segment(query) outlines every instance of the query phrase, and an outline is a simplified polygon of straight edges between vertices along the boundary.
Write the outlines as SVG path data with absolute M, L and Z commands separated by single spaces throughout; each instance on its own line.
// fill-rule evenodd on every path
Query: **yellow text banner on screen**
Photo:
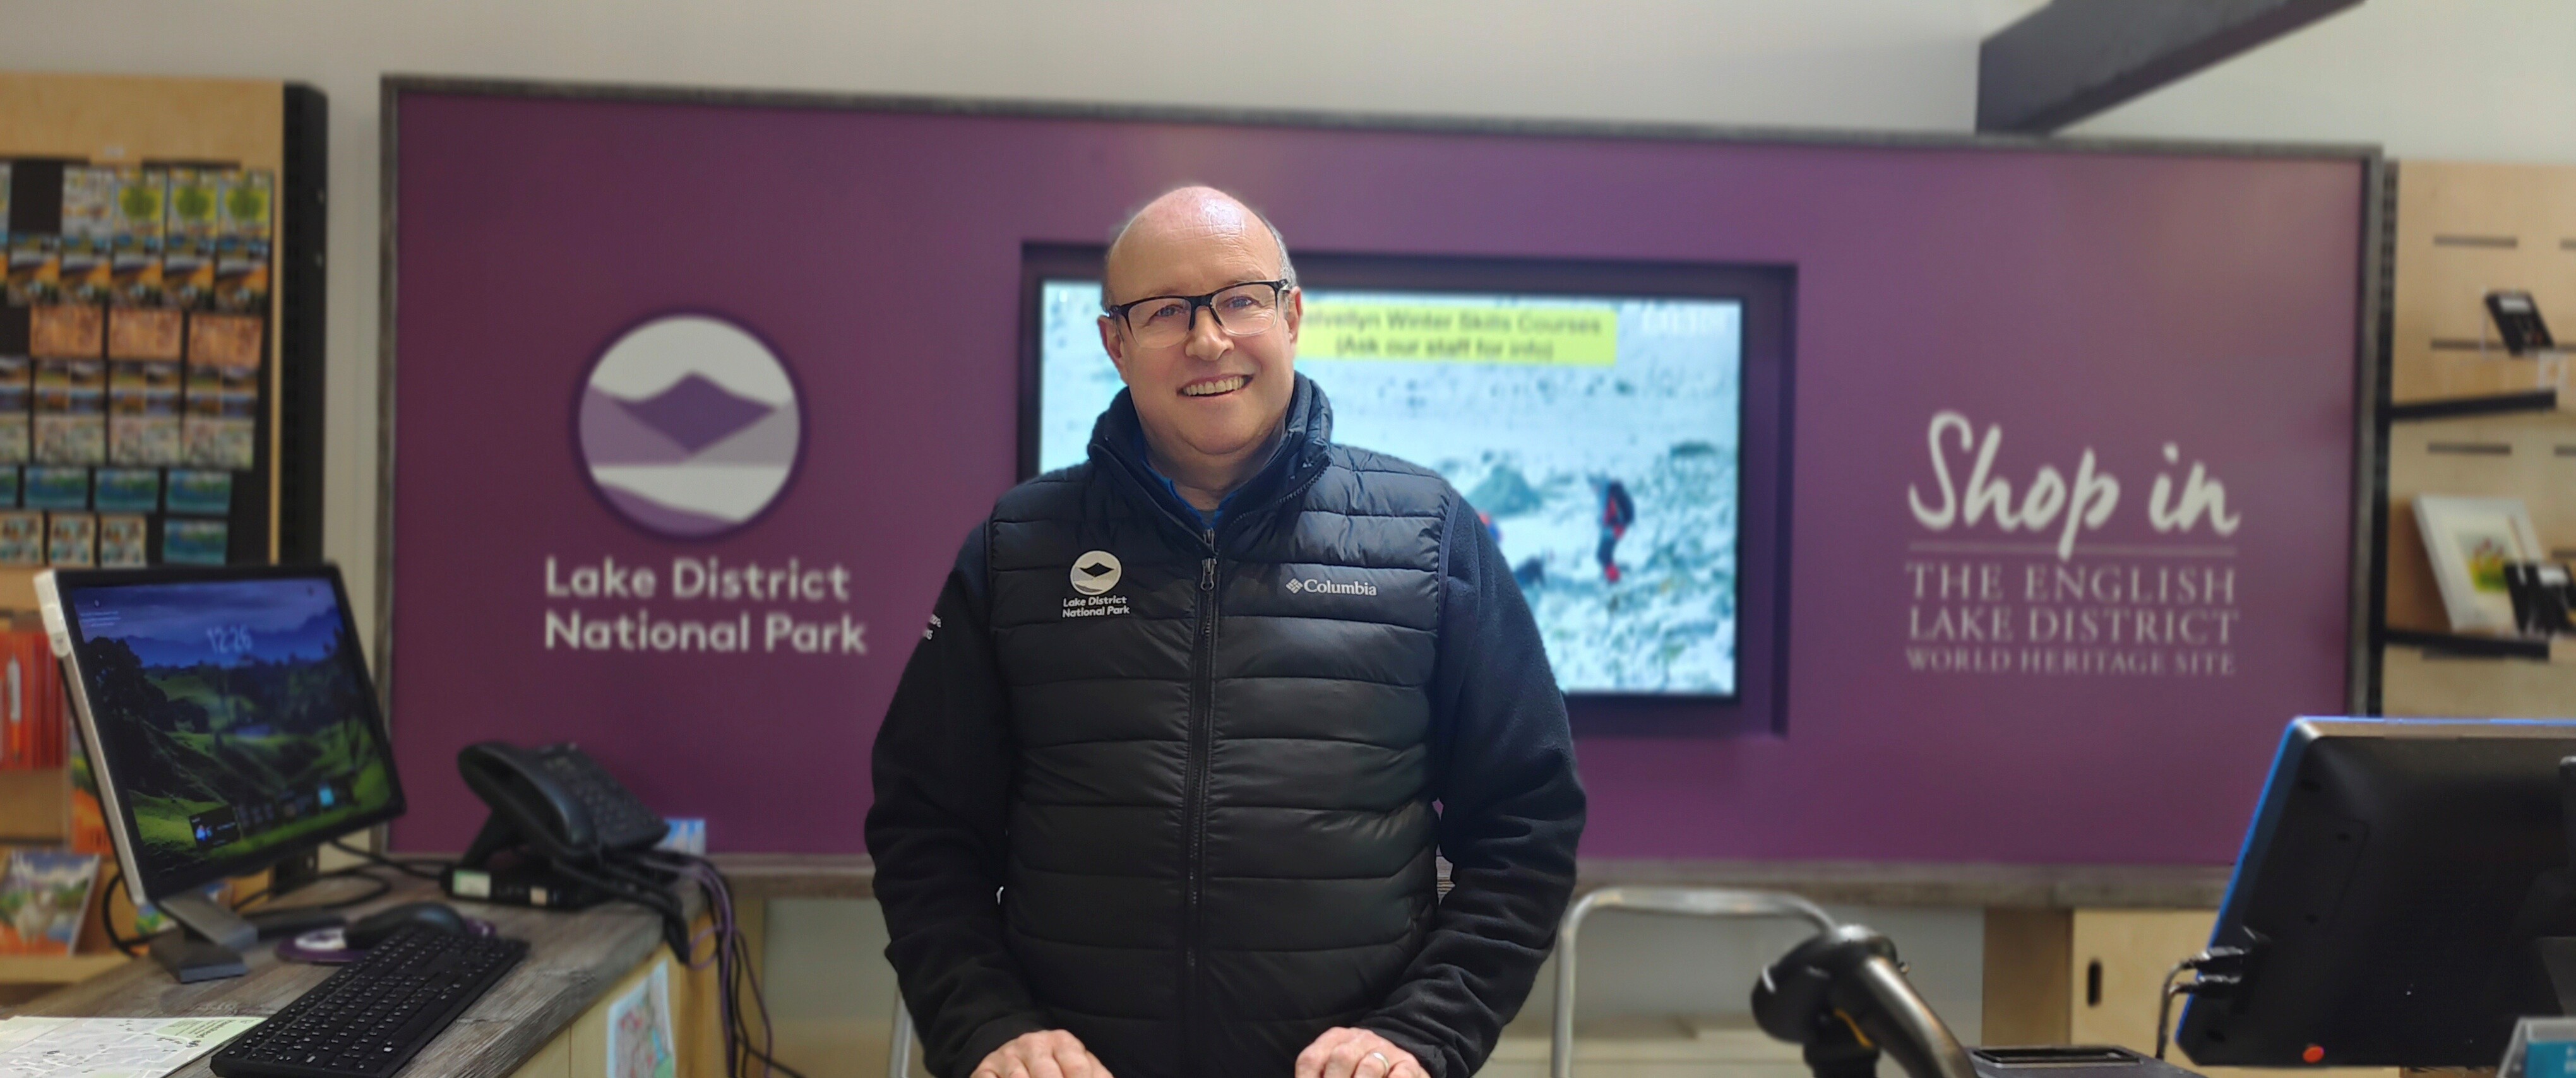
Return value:
M 1484 306 L 1453 304 L 1313 301 L 1307 304 L 1300 334 L 1299 355 L 1311 359 L 1502 363 L 1559 366 L 1610 366 L 1616 364 L 1618 319 L 1614 309 L 1552 306 Z

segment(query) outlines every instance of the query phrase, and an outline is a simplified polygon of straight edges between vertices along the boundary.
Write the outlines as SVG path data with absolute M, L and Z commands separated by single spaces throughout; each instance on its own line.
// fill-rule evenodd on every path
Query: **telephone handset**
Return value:
M 665 836 L 669 825 L 577 747 L 568 743 L 525 749 L 495 740 L 467 746 L 458 756 L 459 769 L 466 783 L 493 811 L 461 862 L 466 867 L 482 867 L 496 851 L 524 843 L 551 860 L 578 863 L 594 861 L 605 855 L 649 848 Z

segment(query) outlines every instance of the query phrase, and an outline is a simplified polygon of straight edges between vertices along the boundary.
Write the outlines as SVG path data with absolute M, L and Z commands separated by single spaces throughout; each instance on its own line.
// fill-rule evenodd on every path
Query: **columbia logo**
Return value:
M 1375 596 L 1380 593 L 1374 584 L 1366 582 L 1339 583 L 1312 579 L 1292 579 L 1286 581 L 1285 588 L 1292 593 L 1358 595 Z

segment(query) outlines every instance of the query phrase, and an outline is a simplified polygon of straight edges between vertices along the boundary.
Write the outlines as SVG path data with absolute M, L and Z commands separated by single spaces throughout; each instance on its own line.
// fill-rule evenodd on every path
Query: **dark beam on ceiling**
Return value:
M 1980 50 L 1977 128 L 1980 132 L 2047 134 L 2356 5 L 2362 0 L 2054 0 L 1984 40 Z

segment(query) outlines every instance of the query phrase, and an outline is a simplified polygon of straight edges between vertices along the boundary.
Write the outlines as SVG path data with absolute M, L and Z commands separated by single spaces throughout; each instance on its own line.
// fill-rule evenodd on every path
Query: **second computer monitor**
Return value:
M 2497 1065 L 2518 1016 L 2560 1013 L 2560 997 L 2542 955 L 2576 943 L 2576 879 L 2572 879 L 2563 760 L 2576 756 L 2576 722 L 2301 719 L 2286 734 L 2217 924 L 2213 945 L 2248 948 L 2241 985 L 2190 1002 L 2177 1041 L 2198 1065 L 2487 1067 Z M 2576 990 L 2576 960 L 2557 971 L 2568 988 Z

